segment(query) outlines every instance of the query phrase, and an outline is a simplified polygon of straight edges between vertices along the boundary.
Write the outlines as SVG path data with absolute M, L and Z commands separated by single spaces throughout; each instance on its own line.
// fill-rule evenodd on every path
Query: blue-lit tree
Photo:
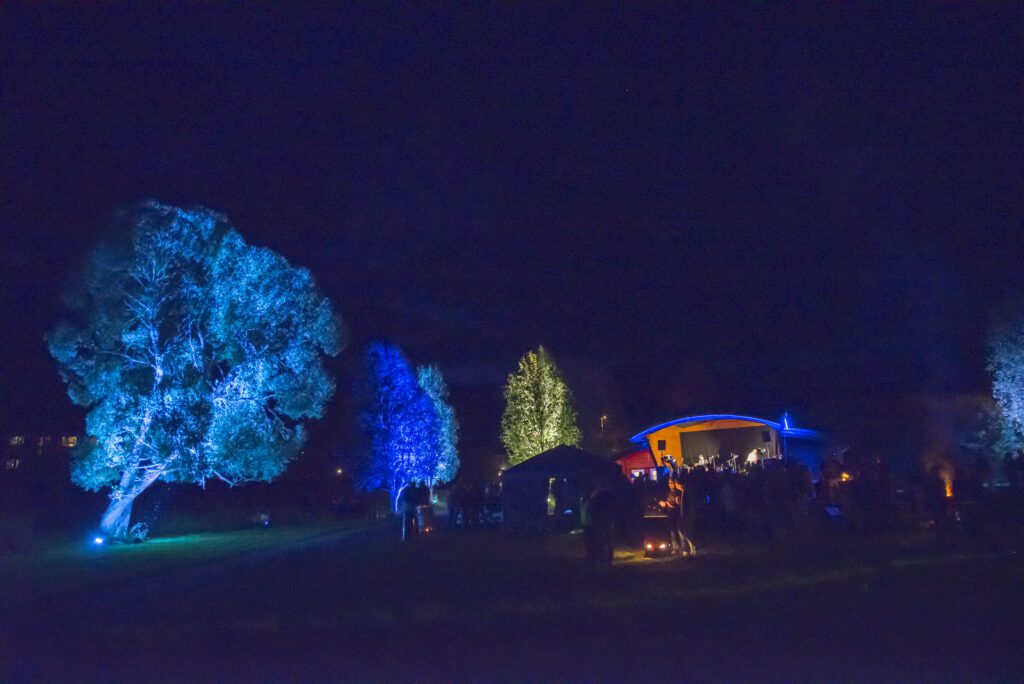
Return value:
M 433 481 L 436 464 L 432 447 L 437 428 L 433 405 L 429 397 L 418 384 L 416 373 L 398 346 L 374 341 L 368 347 L 366 357 L 366 379 L 363 391 L 363 409 L 360 415 L 360 423 L 370 440 L 370 459 L 361 478 L 365 489 L 388 488 L 394 505 L 402 489 L 412 483 Z
M 993 332 L 989 341 L 988 369 L 993 379 L 993 395 L 1001 410 L 1003 422 L 999 446 L 1004 449 L 1024 443 L 1024 316 L 1018 316 Z
M 341 350 L 340 321 L 307 270 L 294 267 L 271 250 L 248 245 L 224 217 L 204 209 L 189 211 L 150 202 L 123 214 L 131 238 L 105 244 L 93 253 L 77 287 L 66 297 L 70 316 L 49 335 L 49 346 L 75 403 L 87 409 L 87 440 L 73 453 L 72 480 L 91 491 L 110 486 L 110 503 L 101 520 L 101 530 L 112 537 L 125 537 L 134 499 L 156 480 L 200 483 L 215 477 L 233 485 L 252 480 L 269 481 L 282 472 L 304 442 L 303 422 L 320 416 L 335 387 L 322 364 L 322 354 L 335 355 Z
M 452 481 L 457 474 L 460 464 L 457 448 L 459 426 L 452 407 L 448 402 L 448 390 L 439 368 L 433 364 L 417 368 L 418 384 L 430 400 L 433 410 L 433 421 L 430 438 L 430 459 L 434 462 L 430 486 Z

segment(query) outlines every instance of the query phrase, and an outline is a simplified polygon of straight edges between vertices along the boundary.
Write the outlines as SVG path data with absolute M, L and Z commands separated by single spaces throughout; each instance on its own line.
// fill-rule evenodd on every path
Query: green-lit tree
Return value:
M 251 480 L 270 480 L 280 474 L 303 445 L 305 420 L 320 417 L 335 385 L 322 364 L 322 354 L 335 355 L 341 350 L 340 323 L 328 300 L 319 292 L 309 271 L 294 267 L 271 250 L 248 245 L 224 217 L 204 209 L 189 211 L 149 202 L 123 214 L 125 238 L 105 244 L 93 253 L 80 281 L 67 297 L 68 317 L 49 335 L 49 350 L 58 363 L 73 402 L 87 409 L 86 438 L 73 454 L 72 480 L 91 491 L 110 486 L 110 503 L 101 520 L 101 531 L 117 539 L 126 535 L 134 499 L 155 481 L 202 483 L 215 477 L 232 485 Z
M 511 465 L 517 464 L 533 456 L 560 445 L 579 445 L 581 435 L 577 423 L 571 392 L 565 383 L 557 366 L 544 347 L 540 346 L 536 351 L 530 351 L 520 359 L 517 372 L 509 375 L 504 391 L 506 405 L 501 424 L 503 440 Z

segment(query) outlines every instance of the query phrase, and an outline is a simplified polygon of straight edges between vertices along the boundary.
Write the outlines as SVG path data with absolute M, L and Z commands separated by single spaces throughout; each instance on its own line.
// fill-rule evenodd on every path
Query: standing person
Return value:
M 1007 451 L 1002 460 L 1003 464 L 1004 474 L 1011 489 L 1012 490 L 1017 488 L 1019 470 L 1015 461 L 1013 452 Z
M 697 497 L 689 483 L 685 485 L 677 483 L 679 502 L 681 549 L 681 554 L 693 556 L 696 552 L 695 546 L 692 540 L 696 524 L 697 508 Z
M 463 487 L 459 484 L 452 487 L 447 498 L 448 520 L 448 528 L 453 529 L 459 524 L 459 515 L 464 506 L 465 493 Z
M 484 493 L 483 486 L 479 484 L 473 484 L 468 487 L 464 512 L 464 517 L 466 528 L 477 527 L 482 523 L 482 516 L 484 500 Z
M 721 520 L 721 527 L 728 534 L 732 534 L 736 532 L 739 526 L 738 521 L 739 507 L 738 494 L 735 482 L 735 476 L 728 472 L 726 472 L 723 478 L 723 483 L 719 492 L 718 501 Z
M 414 515 L 416 519 L 417 529 L 417 537 L 434 531 L 433 515 L 432 494 L 431 489 L 424 483 L 422 482 L 417 485 L 415 496 L 415 504 Z
M 926 473 L 924 485 L 924 501 L 926 513 L 931 521 L 936 532 L 941 536 L 945 534 L 947 530 L 948 515 L 945 491 L 945 483 L 941 476 L 939 465 L 932 465 Z
M 975 474 L 982 487 L 991 487 L 992 483 L 992 465 L 988 456 L 982 453 L 977 453 L 974 459 L 974 466 Z
M 683 488 L 676 478 L 672 477 L 668 482 L 668 491 L 666 500 L 659 502 L 659 506 L 668 515 L 672 547 L 674 551 L 685 548 L 682 521 Z
M 586 549 L 588 560 L 592 565 L 611 565 L 614 557 L 614 531 L 615 513 L 614 498 L 611 492 L 604 490 L 597 490 L 592 486 L 588 488 L 589 495 L 584 497 L 581 507 L 581 521 L 584 525 Z
M 417 503 L 418 489 L 416 485 L 410 484 L 404 487 L 401 491 L 398 498 L 398 508 L 402 518 L 402 543 L 415 538 L 418 536 L 416 516 L 416 507 Z
M 584 531 L 584 537 L 585 549 L 588 561 L 592 561 L 594 557 L 594 540 L 592 527 L 593 523 L 592 516 L 592 496 L 594 492 L 594 487 L 590 484 L 584 491 L 580 504 L 579 511 L 579 517 L 580 525 Z

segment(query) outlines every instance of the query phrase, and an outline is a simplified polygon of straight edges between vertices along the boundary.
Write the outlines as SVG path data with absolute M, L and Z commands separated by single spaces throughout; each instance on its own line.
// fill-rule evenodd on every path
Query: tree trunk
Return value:
M 125 539 L 128 533 L 133 502 L 148 487 L 159 478 L 161 472 L 153 471 L 139 477 L 130 473 L 125 473 L 123 477 L 119 495 L 115 499 L 112 492 L 111 500 L 101 519 L 100 529 L 103 534 L 112 539 Z
M 112 499 L 102 517 L 100 524 L 100 529 L 103 534 L 113 539 L 122 539 L 126 537 L 129 527 L 131 511 L 135 496 L 123 496 L 116 500 Z

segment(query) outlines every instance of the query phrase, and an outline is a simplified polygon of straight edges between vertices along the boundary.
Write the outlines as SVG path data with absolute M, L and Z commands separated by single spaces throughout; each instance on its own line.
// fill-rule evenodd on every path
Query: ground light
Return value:
M 100 536 L 97 536 L 93 538 L 92 543 L 94 545 L 103 545 L 106 541 L 104 537 Z

